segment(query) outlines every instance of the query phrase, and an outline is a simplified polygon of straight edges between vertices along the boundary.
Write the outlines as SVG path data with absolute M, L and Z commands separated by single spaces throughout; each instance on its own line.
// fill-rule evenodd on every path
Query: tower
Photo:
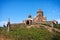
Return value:
M 40 8 L 37 12 L 37 16 L 35 17 L 34 17 L 33 21 L 38 23 L 43 22 L 43 19 L 45 22 L 44 16 L 43 18 L 44 14 L 43 16 L 43 12 Z
M 42 22 L 43 20 L 43 12 L 40 8 L 37 12 L 37 22 Z
M 10 28 L 10 18 L 8 18 L 7 28 L 7 32 L 9 32 Z
M 39 16 L 43 17 L 43 11 L 40 9 L 38 9 L 37 14 L 37 16 Z

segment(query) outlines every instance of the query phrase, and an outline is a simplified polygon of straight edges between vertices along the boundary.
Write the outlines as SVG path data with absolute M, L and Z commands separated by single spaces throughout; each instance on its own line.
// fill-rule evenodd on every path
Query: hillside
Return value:
M 60 24 L 55 24 L 54 26 L 55 28 L 60 29 Z
M 32 28 L 28 29 L 27 30 L 26 25 L 24 25 L 20 27 L 18 26 L 16 26 L 10 29 L 10 32 L 8 32 L 7 33 L 6 28 L 0 28 L 0 40 L 60 40 L 60 34 L 55 32 L 50 32 L 46 29 L 42 27 L 38 28 Z

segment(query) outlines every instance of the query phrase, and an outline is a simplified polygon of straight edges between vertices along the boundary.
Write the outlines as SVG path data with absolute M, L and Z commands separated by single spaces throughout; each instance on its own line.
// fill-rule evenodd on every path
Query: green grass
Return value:
M 54 24 L 54 26 L 55 28 L 60 29 L 60 24 Z
M 54 39 L 59 40 L 59 36 L 55 35 L 57 34 L 53 32 L 50 32 L 42 27 L 38 28 L 33 28 L 27 29 L 26 26 L 22 26 L 22 28 L 19 27 L 21 26 L 16 26 L 12 28 L 11 27 L 10 32 L 6 32 L 6 28 L 0 29 L 3 31 L 0 31 L 0 35 L 1 35 L 5 36 L 6 40 L 8 38 L 12 40 L 56 40 Z

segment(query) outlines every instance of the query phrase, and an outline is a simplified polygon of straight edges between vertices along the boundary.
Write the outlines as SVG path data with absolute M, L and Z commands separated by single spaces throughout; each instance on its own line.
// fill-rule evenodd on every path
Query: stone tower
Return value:
M 37 16 L 34 17 L 33 21 L 36 22 L 40 22 L 38 23 L 45 21 L 46 19 L 46 18 L 43 14 L 43 12 L 40 8 L 37 12 Z
M 37 12 L 37 16 L 43 17 L 43 12 L 40 8 Z
M 9 32 L 10 28 L 10 18 L 8 18 L 7 28 L 7 32 Z

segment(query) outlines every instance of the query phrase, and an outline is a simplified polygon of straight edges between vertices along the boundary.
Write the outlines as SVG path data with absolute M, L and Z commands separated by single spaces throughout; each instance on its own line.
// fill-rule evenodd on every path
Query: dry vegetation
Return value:
M 40 28 L 32 28 L 28 29 L 27 30 L 26 25 L 21 26 L 23 27 L 17 26 L 16 26 L 10 29 L 10 32 L 8 32 L 6 31 L 6 27 L 2 28 L 0 28 L 0 40 L 60 40 L 60 34 L 55 32 L 50 32 L 44 28 L 40 26 Z

